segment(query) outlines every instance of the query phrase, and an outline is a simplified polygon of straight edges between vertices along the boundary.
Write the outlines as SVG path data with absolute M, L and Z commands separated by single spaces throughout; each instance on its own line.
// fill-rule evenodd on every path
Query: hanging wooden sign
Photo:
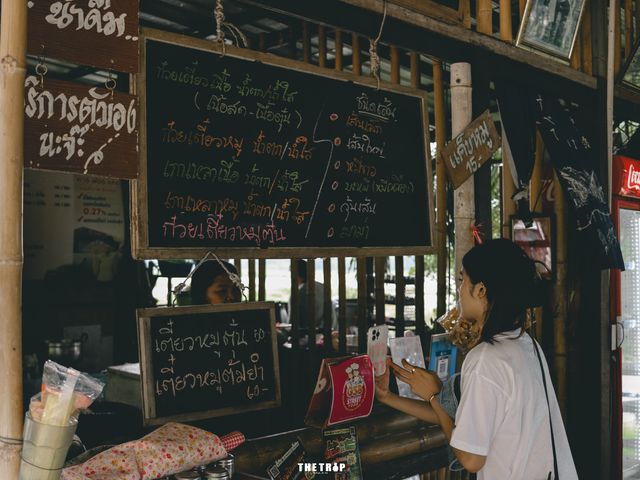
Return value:
M 495 152 L 501 145 L 501 139 L 495 127 L 490 111 L 486 110 L 483 114 L 472 122 L 457 136 L 445 145 L 440 155 L 445 165 L 454 189 L 459 187 L 481 167 Z
M 134 73 L 138 71 L 139 35 L 138 1 L 130 0 L 67 0 L 63 1 L 41 0 L 29 0 L 28 5 L 28 53 L 46 58 L 54 58 L 101 68 L 107 68 L 123 72 Z
M 42 86 L 36 76 L 28 76 L 25 83 L 25 168 L 51 170 L 127 179 L 136 178 L 138 170 L 138 128 L 137 97 L 97 87 L 47 79 Z

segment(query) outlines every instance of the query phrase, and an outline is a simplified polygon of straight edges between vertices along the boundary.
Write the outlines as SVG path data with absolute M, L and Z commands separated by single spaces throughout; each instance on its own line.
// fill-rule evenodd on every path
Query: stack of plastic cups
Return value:
M 77 419 L 72 417 L 67 426 L 57 426 L 45 424 L 32 419 L 30 413 L 26 413 L 23 434 L 23 446 L 19 480 L 56 480 L 60 478 L 68 450 L 72 442 L 77 426 Z

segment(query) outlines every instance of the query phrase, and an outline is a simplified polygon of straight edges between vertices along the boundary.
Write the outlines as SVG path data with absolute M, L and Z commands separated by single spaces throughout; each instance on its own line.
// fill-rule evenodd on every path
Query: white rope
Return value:
M 386 0 L 383 0 L 383 16 L 378 35 L 375 40 L 370 39 L 369 53 L 370 57 L 371 69 L 371 75 L 376 78 L 377 82 L 377 87 L 379 90 L 380 84 L 380 58 L 377 51 L 377 46 L 382 34 L 383 29 L 386 18 L 387 12 L 387 4 Z
M 224 28 L 227 29 L 234 40 L 235 45 L 239 47 L 242 46 L 247 49 L 248 45 L 248 39 L 240 29 L 231 23 L 225 21 L 224 9 L 222 0 L 216 0 L 216 4 L 214 10 L 214 14 L 216 25 L 216 41 L 221 44 L 222 51 L 222 55 L 225 55 L 226 48 Z

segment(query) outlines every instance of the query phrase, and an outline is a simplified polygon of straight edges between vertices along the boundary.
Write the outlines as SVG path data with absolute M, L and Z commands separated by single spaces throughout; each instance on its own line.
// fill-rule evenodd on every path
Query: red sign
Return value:
M 54 58 L 91 66 L 110 69 L 123 72 L 134 73 L 138 72 L 139 42 L 139 25 L 138 12 L 139 2 L 135 0 L 66 0 L 62 1 L 44 0 L 29 0 L 28 5 L 28 53 L 44 57 L 45 64 L 47 58 Z
M 640 161 L 621 156 L 614 157 L 613 174 L 614 193 L 620 196 L 625 196 L 629 197 L 640 198 Z
M 44 170 L 50 170 L 126 179 L 136 178 L 138 173 L 138 128 L 137 97 L 119 92 L 111 92 L 104 88 L 47 79 L 42 86 L 36 76 L 28 76 L 25 83 L 25 167 Z

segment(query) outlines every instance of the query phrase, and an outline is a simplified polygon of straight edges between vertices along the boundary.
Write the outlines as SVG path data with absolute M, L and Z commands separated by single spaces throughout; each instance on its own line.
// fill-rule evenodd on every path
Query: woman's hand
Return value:
M 375 390 L 377 399 L 384 404 L 385 401 L 391 393 L 389 389 L 390 371 L 391 360 L 387 356 L 386 363 L 387 367 L 384 374 L 374 377 L 375 381 Z
M 413 365 L 403 359 L 402 361 L 403 367 L 390 362 L 389 365 L 398 379 L 403 381 L 410 385 L 412 392 L 421 398 L 428 401 L 434 394 L 438 394 L 442 388 L 442 382 L 435 373 Z

